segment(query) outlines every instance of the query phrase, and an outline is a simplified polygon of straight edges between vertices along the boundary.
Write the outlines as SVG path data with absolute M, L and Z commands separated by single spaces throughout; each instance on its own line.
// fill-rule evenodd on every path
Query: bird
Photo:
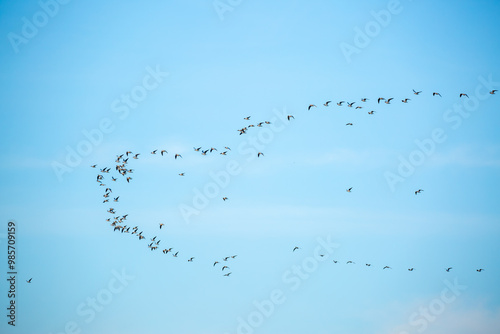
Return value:
M 150 153 L 152 154 L 156 154 L 157 150 L 155 150 Z
M 174 255 L 173 253 L 173 257 L 178 257 L 178 252 L 179 254 L 178 250 Z
M 120 196 L 119 196 L 115 198 L 114 197 L 114 202 L 118 202 L 118 200 Z
M 223 261 L 227 261 L 230 257 L 228 256 L 226 257 L 225 258 L 224 256 Z
M 460 93 L 459 97 L 462 98 L 460 97 L 466 96 L 468 98 L 470 97 L 468 95 L 464 93 Z
M 357 105 L 355 109 L 362 109 L 364 107 L 358 106 Z
M 220 155 L 227 155 L 227 151 L 223 151 L 225 152 L 221 152 Z
M 184 176 L 186 174 L 184 173 L 179 173 L 179 176 Z
M 289 121 L 293 118 L 294 120 L 294 116 L 292 115 L 288 115 L 287 118 L 288 122 Z
M 231 150 L 230 148 L 226 146 L 227 147 L 223 147 L 226 148 L 224 149 Z
M 489 92 L 490 94 L 494 95 L 498 90 L 493 90 Z
M 375 111 L 372 111 L 368 112 L 368 114 L 372 115 L 376 112 Z
M 448 272 L 453 268 L 451 267 L 448 268 L 444 269 Z
M 230 257 L 233 258 L 233 259 L 237 257 L 237 255 L 234 255 Z
M 346 126 L 352 126 L 354 124 L 352 123 L 346 123 Z
M 346 106 L 351 107 L 354 106 L 352 105 L 356 103 L 354 102 L 350 103 L 346 103 L 349 104 Z
M 330 105 L 328 104 L 332 102 L 331 101 L 326 101 L 323 105 L 327 107 Z
M 408 271 L 413 271 L 415 269 L 413 268 L 409 268 Z
M 294 252 L 294 251 L 299 249 L 299 247 L 295 246 L 292 251 Z
M 317 105 L 311 104 L 308 106 L 308 110 L 309 110 L 313 107 L 317 107 L 315 106 Z
M 337 103 L 338 106 L 342 106 L 342 104 L 346 101 L 341 101 Z
M 134 159 L 138 159 L 138 156 L 141 154 L 139 153 L 135 154 L 133 157 Z
M 371 266 L 371 264 L 364 264 L 367 266 Z
M 159 223 L 159 227 L 161 230 L 164 225 L 164 223 Z
M 31 277 L 30 279 L 25 282 L 30 283 L 31 283 L 32 279 Z
M 338 261 L 337 260 L 333 260 L 333 263 L 337 263 Z
M 416 196 L 418 193 L 420 193 L 425 190 L 421 189 L 418 189 L 418 190 L 414 192 Z
M 352 261 L 347 261 L 346 264 L 356 264 Z
M 182 158 L 183 157 L 179 154 L 175 154 L 174 158 L 177 159 L 178 157 Z
M 216 261 L 215 261 L 213 265 L 214 266 L 220 262 Z
M 433 96 L 437 96 L 442 97 L 440 93 L 436 92 L 433 92 Z
M 192 258 L 188 259 L 188 262 L 193 262 L 194 257 L 190 257 Z
M 262 156 L 260 155 L 264 156 L 265 155 L 261 152 L 258 152 L 258 157 Z
M 390 101 L 394 98 L 390 98 L 385 101 L 386 104 L 390 104 Z
M 379 104 L 381 100 L 385 100 L 385 98 L 381 97 L 378 98 L 378 102 Z
M 388 266 L 384 266 L 386 267 L 383 267 L 383 269 L 392 269 L 392 268 Z
M 232 273 L 230 271 L 229 273 L 222 275 L 228 277 L 230 277 L 228 276 Z
M 249 117 L 245 117 L 244 120 L 250 120 L 250 117 L 252 116 L 247 116 Z
M 193 146 L 194 151 L 200 151 L 201 147 L 196 148 L 194 147 Z
M 92 168 L 96 168 L 97 165 L 95 164 L 90 166 Z
M 480 272 L 481 272 L 485 269 L 478 269 L 475 271 Z
M 126 179 L 128 183 L 129 183 L 132 178 L 133 177 L 127 177 Z
M 406 98 L 401 101 L 404 103 L 408 103 L 409 99 L 410 100 L 412 99 Z
M 229 267 L 227 266 L 223 266 L 222 268 L 222 272 L 224 269 L 229 269 Z
M 361 98 L 362 103 L 363 102 L 365 102 L 369 99 L 365 98 Z
M 351 188 L 346 189 L 347 192 L 352 192 L 353 187 L 349 187 Z
M 413 91 L 415 95 L 419 95 L 422 91 L 417 91 L 413 90 Z
M 224 197 L 222 198 L 224 202 L 225 201 L 229 198 L 227 197 Z
M 163 150 L 160 152 L 163 157 L 163 154 L 166 153 L 168 154 L 169 153 L 165 150 Z

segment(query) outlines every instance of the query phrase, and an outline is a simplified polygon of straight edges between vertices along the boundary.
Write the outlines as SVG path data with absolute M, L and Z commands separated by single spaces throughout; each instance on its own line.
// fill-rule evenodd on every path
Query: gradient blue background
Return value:
M 201 1 L 72 1 L 59 7 L 57 13 L 15 52 L 8 33 L 22 34 L 23 22 L 42 10 L 38 1 L 0 2 L 1 126 L 0 262 L 6 274 L 6 228 L 9 219 L 17 222 L 17 327 L 6 325 L 6 281 L 2 278 L 0 332 L 5 333 L 61 333 L 72 320 L 82 333 L 237 333 L 241 321 L 257 310 L 253 302 L 268 299 L 275 288 L 283 292 L 286 300 L 252 333 L 416 333 L 423 327 L 411 323 L 409 318 L 439 299 L 448 279 L 468 287 L 426 326 L 424 333 L 497 333 L 500 327 L 499 252 L 500 94 L 489 96 L 455 128 L 442 117 L 455 104 L 462 104 L 459 93 L 474 95 L 481 76 L 500 83 L 499 1 L 399 1 L 400 12 L 358 52 L 347 59 L 341 49 L 342 42 L 355 46 L 356 28 L 363 30 L 374 19 L 370 11 L 386 10 L 390 1 L 236 1 L 220 17 L 211 0 Z M 195 192 L 211 182 L 210 172 L 224 171 L 227 161 L 237 161 L 242 171 L 187 224 L 179 208 L 192 203 Z M 296 117 L 261 150 L 266 156 L 255 159 L 237 148 L 263 129 L 254 128 L 239 137 L 237 128 L 274 118 L 276 110 Z M 114 167 L 114 158 L 128 149 L 142 155 L 128 164 L 135 169 L 131 183 L 106 181 L 121 202 L 103 205 L 103 189 L 95 181 L 98 170 L 88 166 Z M 426 139 L 439 127 L 447 136 L 411 175 L 391 189 L 384 176 L 386 172 L 396 173 L 401 157 L 407 158 L 418 148 L 414 141 Z M 65 162 L 68 147 L 75 149 L 85 138 L 81 131 L 96 129 L 105 117 L 113 122 L 113 130 L 75 167 L 59 179 L 52 165 Z M 158 67 L 169 75 L 123 120 L 113 111 L 112 103 L 141 83 L 150 68 Z M 313 256 L 317 237 L 330 237 L 340 246 L 294 290 L 283 278 L 289 269 Z M 76 311 L 78 306 L 107 288 L 115 269 L 135 277 L 90 321 Z M 113 231 L 106 220 L 109 206 L 128 216 L 127 224 L 143 229 L 146 241 Z M 232 275 L 226 278 L 212 262 L 237 253 L 230 263 Z M 191 148 L 232 147 L 227 156 L 216 154 L 201 156 Z M 162 240 L 157 251 L 151 252 L 146 245 L 155 234 Z M 364 109 L 337 107 L 339 100 L 354 101 Z M 152 149 L 168 149 L 167 157 L 151 156 Z M 180 257 L 161 254 L 163 247 L 173 247 Z M 379 96 L 395 98 L 390 105 L 375 103 Z M 321 104 L 333 100 L 328 109 Z M 416 97 L 411 89 L 423 91 Z M 443 98 L 431 96 L 437 90 Z M 399 102 L 408 96 L 409 104 Z M 172 158 L 178 152 L 184 159 Z

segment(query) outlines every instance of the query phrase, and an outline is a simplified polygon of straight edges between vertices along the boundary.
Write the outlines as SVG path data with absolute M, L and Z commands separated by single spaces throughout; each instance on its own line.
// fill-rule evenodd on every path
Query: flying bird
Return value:
M 413 271 L 415 269 L 413 268 L 409 268 L 408 271 Z
M 485 269 L 478 269 L 475 271 L 480 272 L 481 272 Z
M 464 93 L 460 93 L 459 97 L 462 98 L 460 97 L 466 96 L 468 98 L 470 97 L 468 95 Z
M 289 122 L 291 118 L 292 119 L 293 118 L 294 120 L 294 116 L 293 115 L 289 115 L 288 114 L 287 119 Z
M 352 123 L 346 123 L 346 126 L 352 126 L 354 124 Z
M 232 273 L 230 271 L 229 273 L 222 275 L 228 277 L 230 277 L 228 276 Z
M 330 105 L 328 104 L 332 102 L 331 101 L 327 101 L 324 103 L 325 104 L 323 105 L 328 107 Z
M 311 104 L 308 106 L 308 110 L 309 110 L 313 107 L 317 107 L 315 106 L 317 105 Z
M 392 268 L 388 266 L 384 266 L 386 267 L 383 267 L 383 269 L 392 269 Z
M 493 91 L 488 92 L 493 95 L 494 94 L 499 90 L 491 90 Z
M 379 104 L 381 100 L 385 100 L 385 98 L 381 97 L 378 98 L 378 102 Z
M 425 190 L 421 189 L 418 189 L 418 190 L 414 192 L 416 196 L 418 193 L 420 193 Z
M 32 279 L 31 277 L 30 279 L 25 282 L 30 283 L 31 283 Z
M 349 187 L 351 188 L 346 189 L 347 192 L 352 192 L 353 187 Z
M 433 92 L 433 96 L 437 96 L 442 97 L 440 93 L 436 92 Z
M 164 153 L 168 153 L 167 154 L 169 153 L 165 150 L 163 150 L 160 152 L 163 157 Z
M 229 198 L 227 197 L 224 197 L 222 198 L 224 202 L 225 201 Z
M 264 156 L 265 155 L 261 152 L 258 152 L 258 157 L 262 156 L 260 155 Z
M 372 115 L 376 112 L 375 111 L 372 111 L 368 112 L 368 114 Z
M 413 91 L 415 95 L 419 95 L 422 91 L 417 91 L 413 90 Z
M 385 101 L 386 104 L 390 104 L 390 103 L 393 98 L 390 98 Z
M 338 106 L 342 106 L 342 104 L 346 101 L 341 101 L 337 103 Z
M 299 247 L 295 246 L 292 251 L 294 252 L 294 251 L 299 249 Z
M 406 98 L 401 101 L 404 103 L 408 103 L 409 99 L 410 100 L 412 99 Z
M 179 154 L 175 154 L 174 158 L 177 159 L 178 157 L 182 158 L 183 157 Z
M 448 272 L 453 268 L 451 267 L 448 268 L 444 269 Z

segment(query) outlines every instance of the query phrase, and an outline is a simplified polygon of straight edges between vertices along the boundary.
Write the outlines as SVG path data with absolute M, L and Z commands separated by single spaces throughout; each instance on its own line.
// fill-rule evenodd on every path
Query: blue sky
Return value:
M 87 2 L 42 1 L 0 2 L 0 45 L 2 86 L 0 232 L 2 269 L 7 277 L 6 223 L 16 221 L 16 260 L 17 266 L 16 327 L 8 326 L 5 314 L 9 300 L 3 291 L 1 333 L 324 333 L 496 333 L 500 325 L 500 301 L 498 260 L 500 139 L 498 135 L 500 95 L 488 93 L 500 87 L 498 20 L 500 5 L 497 1 L 468 2 L 394 1 L 213 1 Z M 128 217 L 122 224 L 139 227 L 146 239 L 112 230 L 108 208 Z M 129 150 L 140 155 L 138 160 L 130 158 L 126 168 L 134 169 L 130 183 L 115 172 L 115 158 Z M 105 173 L 102 187 L 95 181 L 100 168 L 111 167 L 110 174 Z M 239 136 L 237 129 L 269 121 Z M 154 235 L 161 241 L 156 251 L 147 248 Z M 112 188 L 110 203 L 102 203 L 106 187 Z M 192 148 L 218 149 L 202 156 Z M 338 101 L 356 102 L 352 108 L 337 105 Z M 394 98 L 390 104 L 376 102 L 379 97 Z

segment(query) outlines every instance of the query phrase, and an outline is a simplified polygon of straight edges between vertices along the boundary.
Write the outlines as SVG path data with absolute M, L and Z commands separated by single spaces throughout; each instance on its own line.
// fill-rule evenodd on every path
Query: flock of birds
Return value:
M 454 267 L 448 267 L 444 269 L 446 272 L 450 272 L 453 268 Z M 292 252 L 296 252 L 295 251 L 300 249 L 300 247 L 296 246 L 292 249 Z M 387 266 L 382 267 L 382 270 L 388 269 L 392 269 L 392 267 L 385 265 Z M 347 264 L 356 264 L 354 261 L 350 260 L 345 263 Z M 370 263 L 365 263 L 366 268 L 367 267 L 371 267 L 373 265 Z M 481 269 L 476 269 L 477 272 L 481 272 L 485 270 L 486 269 L 479 268 Z M 406 269 L 411 272 L 415 270 L 415 268 L 411 267 L 411 268 Z M 338 262 L 338 260 L 333 260 L 333 263 L 337 264 Z M 320 257 L 324 257 L 326 255 L 322 254 L 319 254 Z
M 147 239 L 140 230 L 139 226 L 132 226 L 127 223 L 128 214 L 122 214 L 118 215 L 114 207 L 109 207 L 106 212 L 112 216 L 106 219 L 110 224 L 114 232 L 129 234 L 141 240 Z M 118 173 L 129 184 L 133 179 L 130 175 L 134 173 L 134 169 L 129 168 L 129 158 L 138 160 L 141 154 L 128 151 L 122 154 L 116 156 L 114 171 Z M 103 197 L 103 203 L 108 203 L 112 199 L 113 202 L 119 202 L 120 196 L 114 197 L 112 187 L 104 183 L 106 179 L 105 175 L 111 172 L 111 167 L 104 167 L 99 169 L 96 180 L 99 186 L 105 187 Z M 232 259 L 235 259 L 238 255 L 224 256 L 220 261 L 216 260 L 213 264 L 214 269 L 218 263 L 225 263 L 221 267 L 221 271 L 225 277 L 229 277 L 233 273 L 229 271 L 230 267 L 226 263 Z M 147 243 L 147 248 L 154 252 L 161 247 L 158 235 L 154 235 Z M 175 258 L 179 258 L 179 251 L 172 248 L 174 247 L 162 247 L 162 253 L 166 255 L 170 254 Z M 214 147 L 204 150 L 200 147 L 194 147 L 194 152 L 200 152 L 204 155 L 218 151 Z M 168 150 L 162 149 L 159 155 L 164 156 L 168 155 Z M 111 176 L 109 180 L 112 182 L 117 182 L 119 177 L 117 174 L 117 177 Z M 194 262 L 195 256 L 187 256 L 187 262 Z M 219 154 L 226 155 L 231 149 L 226 146 L 224 151 Z M 158 225 L 158 232 L 164 228 L 165 224 L 160 222 Z M 177 153 L 174 156 L 175 161 L 183 156 Z M 149 153 L 155 156 L 159 150 L 154 150 Z M 97 168 L 97 164 L 93 164 L 90 168 Z M 228 200 L 228 196 L 221 199 L 224 201 Z M 179 175 L 184 177 L 185 173 L 179 173 Z
M 106 219 L 110 224 L 113 231 L 132 235 L 136 237 L 140 240 L 146 239 L 138 225 L 133 227 L 127 224 L 127 220 L 128 214 L 122 214 L 118 215 L 112 206 L 107 211 L 111 216 Z M 128 184 L 133 180 L 132 176 L 134 169 L 129 168 L 129 159 L 139 160 L 141 154 L 128 151 L 124 153 L 116 156 L 114 171 L 118 173 Z M 111 173 L 111 167 L 102 167 L 97 176 L 97 183 L 104 188 L 103 203 L 107 203 L 111 200 L 114 202 L 119 202 L 120 196 L 114 196 L 111 186 L 104 183 L 105 179 L 105 175 Z M 229 277 L 231 275 L 230 268 L 227 264 L 230 260 L 235 259 L 237 255 L 230 255 L 214 261 L 212 267 L 216 267 L 219 263 L 223 276 Z M 203 149 L 202 147 L 193 147 L 193 151 L 201 153 L 201 155 L 213 154 L 217 152 L 221 155 L 226 155 L 232 150 L 227 145 L 220 153 L 217 148 L 212 147 Z M 238 129 L 239 135 L 246 134 L 250 129 L 271 124 L 269 121 L 262 121 L 255 124 L 251 124 Z M 148 240 L 147 246 L 151 251 L 155 251 L 160 248 L 160 240 L 156 235 Z M 179 251 L 175 250 L 171 247 L 165 247 L 161 252 L 166 255 L 170 254 L 175 258 L 179 257 Z M 362 109 L 362 106 L 354 106 L 356 102 L 339 101 L 336 106 L 343 106 L 345 103 L 348 108 Z M 170 153 L 165 149 L 155 149 L 149 153 L 155 155 L 167 156 Z M 378 97 L 377 104 L 381 103 L 390 104 L 395 98 L 390 98 Z M 108 180 L 112 183 L 117 182 L 118 177 L 111 176 Z M 174 160 L 183 158 L 181 154 L 175 152 Z M 189 255 L 186 262 L 194 262 L 195 257 Z M 460 93 L 458 98 L 469 98 L 466 93 Z M 438 97 L 442 97 L 439 92 L 433 92 L 431 96 Z M 286 120 L 290 121 L 296 118 L 292 115 L 288 115 Z M 323 105 L 327 108 L 333 101 L 326 101 Z M 408 98 L 404 98 L 400 102 L 407 103 L 412 99 Z M 422 193 L 423 189 L 414 190 L 415 195 Z M 307 109 L 310 110 L 317 106 L 314 104 L 310 104 Z M 423 91 L 417 91 L 413 90 L 414 95 L 420 95 Z M 251 115 L 243 118 L 246 122 L 251 120 Z M 165 223 L 159 223 L 158 227 L 161 231 Z M 361 98 L 362 103 L 368 102 L 369 98 Z M 345 189 L 349 193 L 353 192 L 353 187 Z M 263 152 L 258 152 L 257 157 L 265 156 Z M 488 92 L 493 95 L 498 91 L 496 89 Z M 481 268 L 475 270 L 479 273 L 485 270 Z M 225 196 L 221 199 L 226 202 L 229 198 Z M 180 172 L 178 176 L 185 176 L 185 172 Z M 454 268 L 451 267 L 444 269 L 448 272 Z M 372 110 L 367 113 L 372 115 L 376 112 Z M 383 270 L 392 268 L 384 265 Z M 300 248 L 296 246 L 292 251 L 294 252 Z M 93 164 L 91 168 L 97 168 L 97 164 Z M 345 264 L 355 264 L 352 260 Z M 367 268 L 371 266 L 371 263 L 366 263 Z M 408 271 L 413 271 L 415 268 L 408 268 Z M 354 123 L 347 123 L 351 127 Z M 334 264 L 339 261 L 333 260 Z
M 343 100 L 336 102 L 337 106 L 341 107 L 345 104 L 347 107 L 352 108 L 356 102 L 349 102 Z M 391 104 L 391 101 L 395 99 L 392 97 L 388 98 L 380 97 L 377 100 L 377 104 L 380 104 L 382 102 L 386 104 Z M 433 92 L 431 96 L 438 97 L 443 97 L 439 92 Z M 464 97 L 469 98 L 468 94 L 464 93 L 459 93 L 459 99 Z M 309 111 L 314 108 L 318 106 L 314 104 L 309 104 L 307 110 Z M 326 107 L 329 107 L 332 102 L 333 101 L 329 100 L 322 104 Z M 407 103 L 412 99 L 408 98 L 404 98 L 400 101 L 403 103 Z M 413 94 L 419 96 L 423 91 L 417 91 L 413 89 Z M 494 95 L 499 90 L 491 90 L 488 94 Z M 356 109 L 363 109 L 364 106 L 358 105 L 353 108 Z M 362 102 L 366 102 L 370 99 L 366 98 L 361 98 L 360 101 Z M 370 115 L 374 115 L 376 111 L 372 110 L 367 112 Z M 353 123 L 349 122 L 345 126 L 353 126 Z M 292 116 L 288 116 L 288 121 Z

